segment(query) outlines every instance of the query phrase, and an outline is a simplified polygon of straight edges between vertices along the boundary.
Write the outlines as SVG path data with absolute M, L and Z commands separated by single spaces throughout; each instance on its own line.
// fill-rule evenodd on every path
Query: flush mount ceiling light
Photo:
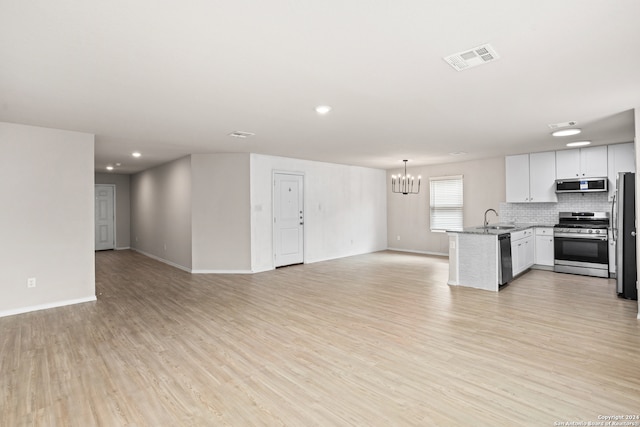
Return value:
M 408 160 L 403 160 L 404 164 L 404 175 L 392 175 L 391 179 L 392 181 L 392 193 L 401 193 L 405 195 L 410 194 L 418 194 L 420 190 L 421 175 L 417 177 L 417 187 L 415 184 L 415 178 L 407 173 L 406 169 Z
M 256 135 L 254 133 L 242 131 L 235 131 L 227 135 L 236 138 L 248 138 Z
M 110 165 L 109 165 L 105 167 L 107 168 L 106 169 L 110 171 L 114 170 L 114 167 Z
M 577 128 L 573 128 L 569 129 L 565 129 L 554 131 L 551 135 L 555 137 L 571 136 L 576 135 L 581 133 L 581 129 Z
M 131 155 L 136 158 L 137 158 L 141 157 L 141 153 L 136 151 L 137 152 L 133 152 Z
M 591 143 L 591 141 L 577 141 L 575 142 L 571 142 L 566 144 L 566 146 L 571 147 L 576 147 L 590 145 Z
M 320 105 L 316 107 L 315 110 L 318 114 L 324 115 L 330 112 L 332 109 L 330 106 L 326 105 Z
M 462 151 L 459 151 L 455 152 L 450 152 L 449 155 L 454 156 L 458 156 L 467 154 L 467 152 Z

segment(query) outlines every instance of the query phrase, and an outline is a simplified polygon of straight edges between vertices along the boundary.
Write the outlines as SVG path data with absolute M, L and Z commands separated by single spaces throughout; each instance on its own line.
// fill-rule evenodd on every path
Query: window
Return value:
M 463 175 L 451 176 L 430 178 L 430 230 L 432 231 L 463 230 Z

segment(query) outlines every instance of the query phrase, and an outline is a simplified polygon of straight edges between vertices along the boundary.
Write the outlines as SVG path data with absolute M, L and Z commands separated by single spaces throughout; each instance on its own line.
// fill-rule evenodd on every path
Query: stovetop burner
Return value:
M 570 232 L 573 230 L 576 232 L 580 232 L 583 230 L 589 233 L 602 233 L 596 230 L 608 229 L 609 225 L 609 212 L 559 212 L 559 223 L 553 227 L 557 229 L 562 229 L 566 232 Z

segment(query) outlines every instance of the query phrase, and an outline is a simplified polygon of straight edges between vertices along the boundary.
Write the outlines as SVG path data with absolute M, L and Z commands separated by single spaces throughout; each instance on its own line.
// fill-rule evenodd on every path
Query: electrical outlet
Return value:
M 396 240 L 398 241 L 402 240 L 400 238 L 400 234 L 399 236 L 398 234 Z
M 27 286 L 28 288 L 32 288 L 36 287 L 36 278 L 28 278 L 27 281 Z

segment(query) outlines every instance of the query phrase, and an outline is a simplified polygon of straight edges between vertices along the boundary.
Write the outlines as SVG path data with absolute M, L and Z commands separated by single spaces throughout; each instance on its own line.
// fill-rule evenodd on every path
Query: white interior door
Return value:
M 95 185 L 95 250 L 106 250 L 115 248 L 115 186 L 111 185 Z
M 304 230 L 303 189 L 303 174 L 274 173 L 274 249 L 275 267 L 304 263 Z

